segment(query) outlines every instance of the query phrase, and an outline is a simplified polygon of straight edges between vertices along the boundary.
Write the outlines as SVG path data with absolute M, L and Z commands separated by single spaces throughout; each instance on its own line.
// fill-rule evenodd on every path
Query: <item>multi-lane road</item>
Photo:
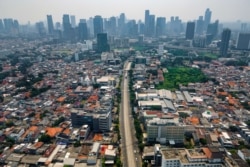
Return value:
M 127 77 L 128 75 L 128 70 L 130 70 L 131 63 L 125 63 L 124 70 L 123 80 L 121 89 L 122 91 L 122 100 L 121 104 L 120 121 L 121 132 L 122 142 L 123 162 L 123 166 L 126 167 L 138 167 L 138 158 L 135 153 L 135 150 L 138 150 L 134 147 L 135 139 L 134 134 L 135 130 L 134 132 L 133 120 L 132 122 L 130 115 L 131 116 L 130 102 L 129 95 L 129 87 L 128 82 L 129 78 Z

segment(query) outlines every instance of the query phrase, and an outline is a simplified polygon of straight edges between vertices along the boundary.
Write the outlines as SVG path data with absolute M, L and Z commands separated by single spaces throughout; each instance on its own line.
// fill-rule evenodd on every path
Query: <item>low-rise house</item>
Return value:
M 25 130 L 23 127 L 17 127 L 13 129 L 13 130 L 9 135 L 9 137 L 14 139 L 15 140 L 19 140 L 20 137 L 24 134 Z
M 104 155 L 106 160 L 115 160 L 116 156 L 116 149 L 114 149 L 112 145 L 109 145 L 107 149 L 105 151 Z

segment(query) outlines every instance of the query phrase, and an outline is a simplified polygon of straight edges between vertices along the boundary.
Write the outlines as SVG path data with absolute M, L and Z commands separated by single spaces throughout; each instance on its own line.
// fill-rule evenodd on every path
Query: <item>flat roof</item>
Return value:
M 41 155 L 26 155 L 22 158 L 21 163 L 30 164 L 37 164 L 38 161 L 41 157 Z
M 161 101 L 138 101 L 139 106 L 143 106 L 141 107 L 146 106 L 161 106 L 161 104 L 162 106 Z

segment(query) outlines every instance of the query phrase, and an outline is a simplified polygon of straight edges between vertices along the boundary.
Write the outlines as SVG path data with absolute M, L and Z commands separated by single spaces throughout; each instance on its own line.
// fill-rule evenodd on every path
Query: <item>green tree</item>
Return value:
M 206 145 L 207 143 L 206 139 L 202 138 L 200 138 L 200 142 L 202 145 Z
M 235 126 L 229 126 L 230 131 L 235 132 L 239 131 L 237 130 L 239 129 Z
M 5 139 L 8 144 L 9 147 L 11 147 L 15 144 L 15 140 L 13 138 L 9 137 L 8 137 Z
M 46 134 L 42 134 L 39 139 L 40 142 L 49 143 L 51 143 L 52 138 L 48 135 Z
M 14 122 L 12 121 L 8 121 L 4 124 L 8 127 L 10 127 L 14 126 Z
M 57 126 L 61 123 L 65 121 L 65 118 L 63 117 L 61 117 L 58 119 L 53 123 L 53 127 Z
M 116 158 L 115 165 L 117 167 L 122 167 L 122 163 L 120 158 Z
M 139 147 L 140 152 L 144 152 L 143 151 L 145 145 L 143 143 L 139 143 L 138 147 Z
M 4 97 L 1 93 L 0 96 L 0 103 L 4 102 Z
M 190 117 L 189 116 L 189 114 L 183 112 L 179 112 L 179 117 L 184 118 Z
M 82 145 L 81 144 L 79 140 L 74 143 L 74 147 L 78 147 Z

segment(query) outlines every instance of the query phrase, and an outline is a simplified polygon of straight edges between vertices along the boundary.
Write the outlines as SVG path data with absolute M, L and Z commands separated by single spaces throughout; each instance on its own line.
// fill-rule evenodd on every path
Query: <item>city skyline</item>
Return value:
M 190 21 L 197 20 L 200 15 L 204 16 L 206 8 L 210 8 L 212 12 L 212 21 L 218 19 L 223 22 L 233 22 L 239 20 L 243 22 L 249 22 L 250 18 L 246 14 L 250 5 L 250 0 L 241 0 L 237 1 L 233 0 L 219 0 L 221 1 L 213 0 L 206 1 L 194 0 L 175 0 L 177 1 L 167 0 L 148 1 L 138 0 L 134 1 L 130 0 L 122 0 L 118 2 L 117 0 L 96 0 L 92 1 L 88 0 L 85 1 L 79 0 L 70 1 L 66 0 L 26 0 L 19 1 L 13 0 L 0 0 L 0 10 L 1 8 L 0 18 L 13 18 L 18 20 L 21 24 L 25 24 L 29 22 L 34 23 L 40 21 L 46 21 L 46 15 L 52 15 L 54 22 L 62 22 L 62 18 L 63 14 L 75 15 L 77 24 L 79 19 L 93 17 L 96 15 L 100 15 L 104 18 L 108 18 L 114 16 L 119 16 L 121 12 L 126 14 L 126 18 L 140 20 L 144 21 L 144 11 L 148 9 L 153 14 L 157 17 L 166 17 L 166 21 L 168 22 L 171 16 L 177 16 L 185 22 Z

